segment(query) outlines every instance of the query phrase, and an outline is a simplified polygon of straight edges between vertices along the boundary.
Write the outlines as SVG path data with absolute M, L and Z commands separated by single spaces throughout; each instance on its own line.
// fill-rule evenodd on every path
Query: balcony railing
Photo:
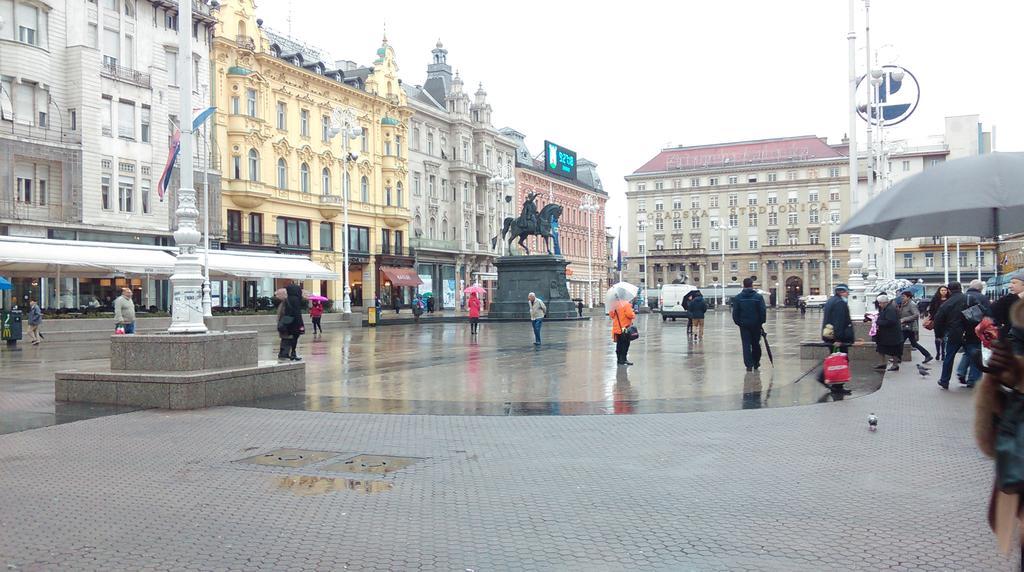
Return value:
M 250 51 L 255 51 L 255 42 L 253 38 L 249 36 L 239 35 L 236 38 L 236 44 L 239 48 L 244 49 Z
M 311 249 L 309 245 L 300 246 L 284 244 L 279 241 L 278 235 L 272 234 L 261 234 L 243 233 L 229 229 L 222 246 L 238 248 L 238 247 L 263 250 L 271 250 L 281 253 L 309 253 Z
M 131 68 L 109 63 L 105 63 L 101 69 L 101 75 L 115 80 L 136 85 L 140 87 L 147 88 L 151 88 L 151 79 L 150 74 L 138 71 Z
M 396 245 L 380 245 L 378 248 L 378 254 L 394 256 L 405 256 L 410 257 L 414 256 L 414 250 L 411 248 L 407 248 Z
M 410 248 L 414 250 L 431 250 L 454 251 L 458 251 L 459 247 L 457 241 L 451 240 L 446 240 L 419 238 L 412 238 L 410 241 Z

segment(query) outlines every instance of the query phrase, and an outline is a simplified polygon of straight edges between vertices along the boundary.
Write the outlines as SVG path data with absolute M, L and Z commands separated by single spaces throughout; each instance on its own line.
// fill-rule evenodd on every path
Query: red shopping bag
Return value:
M 843 353 L 833 353 L 824 359 L 824 375 L 826 384 L 833 384 L 850 382 L 851 376 L 848 354 Z

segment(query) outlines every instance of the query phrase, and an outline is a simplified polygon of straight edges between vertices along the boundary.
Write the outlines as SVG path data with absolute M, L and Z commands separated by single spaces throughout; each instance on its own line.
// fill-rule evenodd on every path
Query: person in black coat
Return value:
M 825 343 L 830 344 L 841 353 L 848 353 L 850 347 L 855 341 L 855 333 L 848 304 L 849 288 L 844 284 L 839 284 L 835 286 L 834 295 L 825 304 L 822 309 L 822 338 Z M 833 384 L 828 386 L 831 392 L 838 394 L 848 395 L 852 392 L 846 389 L 843 384 Z M 820 383 L 825 384 L 823 369 L 819 374 L 818 379 Z
M 1011 309 L 1014 305 L 1024 300 L 1024 270 L 1011 275 L 1008 288 L 1008 293 L 994 302 L 991 306 L 992 316 L 995 323 L 1000 329 L 1000 335 L 1007 338 L 1015 354 L 1020 355 L 1024 354 L 1024 328 L 1013 326 L 1010 319 Z
M 891 301 L 887 295 L 883 294 L 877 297 L 879 312 L 876 322 L 877 328 L 875 337 L 876 351 L 887 359 L 889 364 L 888 371 L 898 371 L 902 353 L 903 339 L 899 311 L 895 303 Z M 884 368 L 885 364 L 880 367 Z
M 706 301 L 700 291 L 696 289 L 695 295 L 688 304 L 688 310 L 690 319 L 693 323 L 693 335 L 694 339 L 702 339 L 704 334 L 704 322 L 708 306 Z
M 951 295 L 948 286 L 942 284 L 938 289 L 928 305 L 927 310 L 923 312 L 926 316 L 926 329 L 929 322 L 934 330 L 934 321 L 940 307 L 948 300 Z M 944 359 L 945 353 L 945 347 L 944 338 L 936 330 L 935 337 L 936 359 L 940 360 Z
M 290 349 L 288 359 L 295 361 L 301 360 L 301 357 L 297 355 L 297 345 L 299 337 L 305 332 L 302 316 L 302 301 L 303 297 L 301 288 L 295 283 L 286 286 L 285 290 L 288 298 L 283 302 L 285 304 L 284 317 L 285 326 L 291 337 Z
M 744 289 L 732 299 L 732 316 L 734 323 L 739 327 L 743 352 L 743 358 L 747 371 L 753 371 L 760 367 L 761 349 L 760 342 L 763 325 L 766 321 L 766 307 L 763 297 L 754 290 L 752 279 L 747 278 L 742 281 Z
M 938 309 L 934 317 L 934 330 L 937 337 L 944 338 L 944 354 L 942 370 L 938 385 L 944 389 L 948 389 L 950 379 L 952 375 L 956 355 L 964 344 L 965 327 L 962 312 L 967 306 L 967 298 L 962 291 L 962 285 L 955 281 L 948 285 L 950 296 Z

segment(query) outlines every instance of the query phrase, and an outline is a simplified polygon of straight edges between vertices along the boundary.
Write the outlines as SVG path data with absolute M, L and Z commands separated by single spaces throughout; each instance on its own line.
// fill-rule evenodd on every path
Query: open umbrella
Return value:
M 478 297 L 482 297 L 486 295 L 486 291 L 480 284 L 474 284 L 464 289 L 464 292 L 467 296 L 473 293 L 476 293 Z
M 850 218 L 839 230 L 839 234 L 860 234 L 886 239 L 911 238 L 936 235 L 998 237 L 999 235 L 1024 231 L 1024 152 L 1007 153 L 997 152 L 944 162 L 906 179 L 876 197 Z
M 328 298 L 320 295 L 309 295 L 308 298 L 309 301 L 314 301 L 325 302 L 329 300 Z
M 617 307 L 620 302 L 629 302 L 636 296 L 639 290 L 638 287 L 626 282 L 620 282 L 613 285 L 606 293 L 606 312 L 610 312 Z
M 10 281 L 4 277 L 0 277 L 0 291 L 12 289 L 12 285 Z
M 434 294 L 432 292 L 428 291 L 429 292 L 424 292 L 419 295 L 424 298 L 429 298 L 434 296 Z

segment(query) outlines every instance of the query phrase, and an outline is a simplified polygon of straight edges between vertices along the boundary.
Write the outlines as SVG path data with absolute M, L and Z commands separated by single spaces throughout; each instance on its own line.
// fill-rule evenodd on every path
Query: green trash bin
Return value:
M 22 314 L 21 310 L 14 309 L 0 313 L 0 340 L 6 341 L 7 345 L 12 346 L 16 345 L 17 341 L 22 339 L 23 334 L 22 329 Z

